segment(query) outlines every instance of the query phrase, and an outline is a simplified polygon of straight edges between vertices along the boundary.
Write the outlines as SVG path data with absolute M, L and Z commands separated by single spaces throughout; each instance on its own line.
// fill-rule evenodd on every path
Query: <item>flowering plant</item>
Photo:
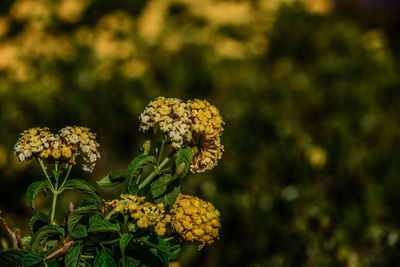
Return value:
M 217 109 L 207 101 L 195 100 L 185 103 L 179 99 L 159 97 L 148 105 L 140 116 L 140 130 L 146 132 L 151 129 L 155 132 L 160 131 L 164 134 L 160 146 L 152 153 L 150 141 L 146 141 L 140 149 L 141 153 L 133 159 L 127 168 L 125 175 L 110 173 L 98 182 L 99 186 L 112 187 L 122 183 L 122 191 L 118 199 L 108 201 L 102 200 L 94 186 L 80 179 L 69 179 L 70 170 L 81 160 L 84 171 L 92 171 L 96 161 L 100 156 L 95 134 L 85 127 L 69 126 L 60 130 L 58 134 L 54 134 L 47 128 L 34 128 L 23 131 L 15 146 L 15 154 L 22 161 L 36 159 L 44 173 L 44 178 L 31 184 L 27 190 L 28 203 L 36 213 L 29 221 L 30 235 L 22 237 L 20 233 L 11 231 L 4 218 L 0 218 L 12 241 L 14 247 L 0 253 L 0 266 L 168 266 L 169 262 L 179 254 L 184 241 L 200 242 L 199 249 L 219 238 L 220 220 L 220 213 L 212 204 L 193 196 L 181 194 L 180 185 L 188 172 L 197 173 L 212 169 L 221 157 L 223 150 L 220 140 L 223 129 L 223 121 Z M 70 203 L 69 213 L 61 225 L 55 221 L 57 198 L 65 190 L 76 190 L 86 194 L 87 198 L 76 204 Z M 42 192 L 52 193 L 52 203 L 49 215 L 35 210 L 35 198 Z

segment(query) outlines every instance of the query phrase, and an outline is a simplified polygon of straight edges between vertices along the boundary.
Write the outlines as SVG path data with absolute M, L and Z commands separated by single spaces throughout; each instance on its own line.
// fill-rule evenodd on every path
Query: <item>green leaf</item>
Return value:
M 37 181 L 31 184 L 30 184 L 27 190 L 27 196 L 28 202 L 30 206 L 34 211 L 35 209 L 35 200 L 39 192 L 43 190 L 48 187 L 48 184 L 44 181 Z
M 39 211 L 38 215 L 32 216 L 29 221 L 30 232 L 32 236 L 33 235 L 34 235 L 37 230 L 44 226 L 49 224 L 49 217 L 44 214 L 40 212 Z
M 191 147 L 184 147 L 186 148 L 181 148 L 177 151 L 175 163 L 177 171 L 179 169 L 182 163 L 184 163 L 185 168 L 181 171 L 180 172 L 182 173 L 178 173 L 178 175 L 181 179 L 186 176 L 189 170 L 190 165 L 192 161 L 194 154 L 194 153 Z
M 72 180 L 68 180 L 65 184 L 65 187 L 62 189 L 64 190 L 68 189 L 77 190 L 82 192 L 101 202 L 99 195 L 94 186 L 83 180 L 79 179 L 70 179 Z
M 22 262 L 24 257 L 28 252 L 21 250 L 15 250 L 14 249 L 10 250 L 4 251 L 0 253 L 0 266 L 6 267 L 10 267 L 21 266 Z
M 120 262 L 119 262 L 121 267 L 136 267 L 140 266 L 140 260 L 135 259 L 131 257 L 124 255 L 120 258 Z
M 97 181 L 98 185 L 105 187 L 111 187 L 116 185 L 124 181 L 125 179 L 125 177 L 119 175 L 114 173 L 109 173 L 108 175 L 103 178 L 99 181 Z
M 82 240 L 77 240 L 71 244 L 65 256 L 65 267 L 74 267 L 78 266 L 79 261 L 82 251 L 82 249 L 83 245 Z
M 125 250 L 126 248 L 129 244 L 133 237 L 133 235 L 129 233 L 125 233 L 121 236 L 120 240 L 120 244 L 121 254 L 123 255 L 125 254 Z
M 79 202 L 76 208 L 78 208 L 90 206 L 94 206 L 99 207 L 100 202 L 98 200 L 91 198 L 86 198 Z
M 37 250 L 42 243 L 45 243 L 50 237 L 53 238 L 57 237 L 62 236 L 64 235 L 64 231 L 63 228 L 53 225 L 46 225 L 41 228 L 36 232 L 32 238 L 31 243 L 31 250 L 33 251 L 37 251 Z
M 21 241 L 22 244 L 24 249 L 26 250 L 29 249 L 32 237 L 30 236 L 26 236 L 22 238 Z
M 87 236 L 88 234 L 88 232 L 86 226 L 82 225 L 83 224 L 78 224 L 72 232 L 71 235 L 74 238 L 82 238 Z
M 67 222 L 67 228 L 69 233 L 71 233 L 74 231 L 75 227 L 82 218 L 86 215 L 88 215 L 98 211 L 98 207 L 96 206 L 87 206 L 79 208 L 78 208 L 73 211 L 68 217 Z
M 103 218 L 102 217 L 100 214 L 96 214 L 89 218 L 89 225 L 88 232 L 120 232 L 120 228 L 119 224 L 116 223 L 114 224 Z
M 179 180 L 174 180 L 174 177 L 169 174 L 165 174 L 159 178 L 151 184 L 151 192 L 154 199 L 155 203 L 163 203 L 167 209 L 170 209 L 178 196 L 180 192 L 180 187 Z
M 105 248 L 99 252 L 98 253 L 95 258 L 94 263 L 94 267 L 117 267 L 117 265 L 113 257 L 113 252 L 109 249 Z
M 154 156 L 150 156 L 146 154 L 140 154 L 132 160 L 130 164 L 129 164 L 126 172 L 125 185 L 123 190 L 123 194 L 124 193 L 136 194 L 137 190 L 138 189 L 133 186 L 133 178 L 139 174 L 147 165 L 153 165 L 156 163 L 156 159 Z M 136 193 L 135 190 L 136 189 Z
M 49 267 L 60 267 L 59 263 L 58 263 L 57 259 L 53 259 L 49 261 L 48 260 L 47 265 Z
M 25 255 L 24 256 L 22 262 L 22 266 L 24 267 L 28 267 L 36 265 L 40 263 L 43 259 L 38 255 L 34 253 L 29 253 Z

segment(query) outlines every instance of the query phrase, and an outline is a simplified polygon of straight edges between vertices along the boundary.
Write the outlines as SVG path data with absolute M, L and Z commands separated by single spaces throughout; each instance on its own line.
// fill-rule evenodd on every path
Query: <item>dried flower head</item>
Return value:
M 14 147 L 14 154 L 18 157 L 20 161 L 29 160 L 33 157 L 36 156 L 36 157 L 40 156 L 41 152 L 46 149 L 50 147 L 50 143 L 55 140 L 55 136 L 49 131 L 49 128 L 43 128 L 37 127 L 35 128 L 31 128 L 27 130 L 20 134 L 22 136 L 18 140 Z
M 203 248 L 206 244 L 210 244 L 214 242 L 214 240 L 219 238 L 219 229 L 221 228 L 219 211 L 210 203 L 193 196 L 180 194 L 174 204 L 171 210 L 173 228 L 186 240 L 191 241 L 198 241 L 202 243 L 199 247 L 199 249 Z
M 191 163 L 190 168 L 191 173 L 198 173 L 206 171 L 204 170 L 209 170 L 215 167 L 218 163 L 222 156 L 224 149 L 223 145 L 221 145 L 219 137 L 212 139 L 205 139 L 200 136 L 196 136 L 194 140 L 191 145 L 197 147 L 198 151 L 194 156 Z
M 161 131 L 168 134 L 174 148 L 178 148 L 186 141 L 192 139 L 191 134 L 191 121 L 189 118 L 190 111 L 186 104 L 177 98 L 171 98 L 159 97 L 150 102 L 141 114 L 139 118 L 140 122 L 140 130 L 145 132 L 152 128 L 154 129 L 154 132 Z
M 190 108 L 191 112 L 192 127 L 193 135 L 199 135 L 206 139 L 213 139 L 220 136 L 224 130 L 222 126 L 224 123 L 220 114 L 217 108 L 206 100 L 194 99 L 196 100 L 189 100 L 186 105 Z
M 114 207 L 115 211 L 125 214 L 129 213 L 132 218 L 136 221 L 136 225 L 140 228 L 154 227 L 154 231 L 161 236 L 165 234 L 167 227 L 167 225 L 170 221 L 170 215 L 166 213 L 163 203 L 155 204 L 143 201 L 146 198 L 125 194 L 121 195 L 122 200 L 113 200 L 107 203 L 108 204 Z
M 60 135 L 65 141 L 68 145 L 72 145 L 73 151 L 77 151 L 83 160 L 83 170 L 88 171 L 92 171 L 95 165 L 96 159 L 100 158 L 100 154 L 98 150 L 99 144 L 96 140 L 96 134 L 91 132 L 89 128 L 85 127 L 77 126 L 68 126 L 60 130 Z

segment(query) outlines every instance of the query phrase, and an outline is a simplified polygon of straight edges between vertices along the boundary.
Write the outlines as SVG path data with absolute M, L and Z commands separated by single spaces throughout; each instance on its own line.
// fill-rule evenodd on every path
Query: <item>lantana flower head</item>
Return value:
M 129 213 L 132 218 L 136 221 L 136 225 L 140 228 L 154 227 L 154 231 L 161 236 L 165 234 L 167 228 L 167 224 L 169 224 L 171 216 L 165 211 L 164 204 L 160 203 L 156 204 L 144 201 L 145 197 L 139 197 L 127 194 L 121 194 L 121 200 L 113 200 L 107 203 L 113 206 L 115 211 L 125 214 Z
M 139 118 L 140 122 L 140 130 L 144 132 L 148 131 L 152 127 L 155 133 L 159 130 L 167 134 L 174 148 L 179 148 L 186 141 L 192 139 L 191 132 L 191 121 L 189 117 L 190 111 L 186 104 L 177 98 L 171 98 L 159 97 L 150 102 L 141 114 Z
M 198 241 L 202 243 L 199 247 L 199 249 L 203 248 L 206 244 L 214 243 L 215 239 L 219 239 L 219 229 L 221 228 L 220 217 L 220 212 L 210 203 L 193 196 L 180 194 L 174 204 L 170 212 L 172 217 L 172 226 L 184 239 L 192 242 L 194 241 Z
M 68 126 L 60 130 L 60 136 L 64 139 L 67 144 L 72 145 L 74 151 L 77 151 L 82 158 L 83 162 L 83 170 L 88 171 L 92 171 L 95 165 L 96 160 L 101 157 L 98 150 L 99 144 L 96 140 L 96 134 L 91 132 L 89 128 L 85 127 L 77 126 Z
M 33 156 L 39 156 L 43 150 L 50 148 L 50 143 L 55 140 L 54 134 L 50 132 L 49 128 L 45 127 L 46 128 L 35 127 L 37 128 L 31 128 L 27 130 L 20 134 L 21 135 L 14 147 L 14 154 L 18 157 L 20 161 L 30 160 Z
M 192 143 L 198 150 L 196 154 L 193 157 L 190 167 L 190 171 L 193 173 L 199 173 L 214 168 L 218 163 L 222 156 L 224 149 L 220 142 L 220 138 L 218 137 L 211 139 L 207 139 L 200 137 L 202 136 L 197 136 Z

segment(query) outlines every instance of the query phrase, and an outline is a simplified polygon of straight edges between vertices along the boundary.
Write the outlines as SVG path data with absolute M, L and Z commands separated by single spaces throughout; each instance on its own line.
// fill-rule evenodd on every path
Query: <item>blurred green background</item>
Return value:
M 0 207 L 10 226 L 28 235 L 27 220 L 32 214 L 25 197 L 25 189 L 42 174 L 35 163 L 21 164 L 13 154 L 13 146 L 22 130 L 37 126 L 49 126 L 54 132 L 67 125 L 85 125 L 98 134 L 102 157 L 91 175 L 76 169 L 72 175 L 96 182 L 110 171 L 122 173 L 140 145 L 149 136 L 138 132 L 138 117 L 146 105 L 157 96 L 206 99 L 218 107 L 226 123 L 222 141 L 225 147 L 223 158 L 215 169 L 199 175 L 188 175 L 183 188 L 184 193 L 195 194 L 213 203 L 222 212 L 221 240 L 198 252 L 195 245 L 186 246 L 178 261 L 183 266 L 400 266 L 400 178 L 400 63 L 399 12 L 395 1 L 263 0 L 241 1 L 140 0 L 120 1 L 98 0 L 2 0 L 0 8 Z M 68 201 L 81 196 L 67 193 L 57 206 L 62 212 L 68 208 Z M 47 197 L 39 199 L 38 207 L 44 211 Z M 6 243 L 7 237 L 3 229 L 0 233 L 2 248 Z M 102 190 L 104 197 L 109 199 L 117 193 Z

